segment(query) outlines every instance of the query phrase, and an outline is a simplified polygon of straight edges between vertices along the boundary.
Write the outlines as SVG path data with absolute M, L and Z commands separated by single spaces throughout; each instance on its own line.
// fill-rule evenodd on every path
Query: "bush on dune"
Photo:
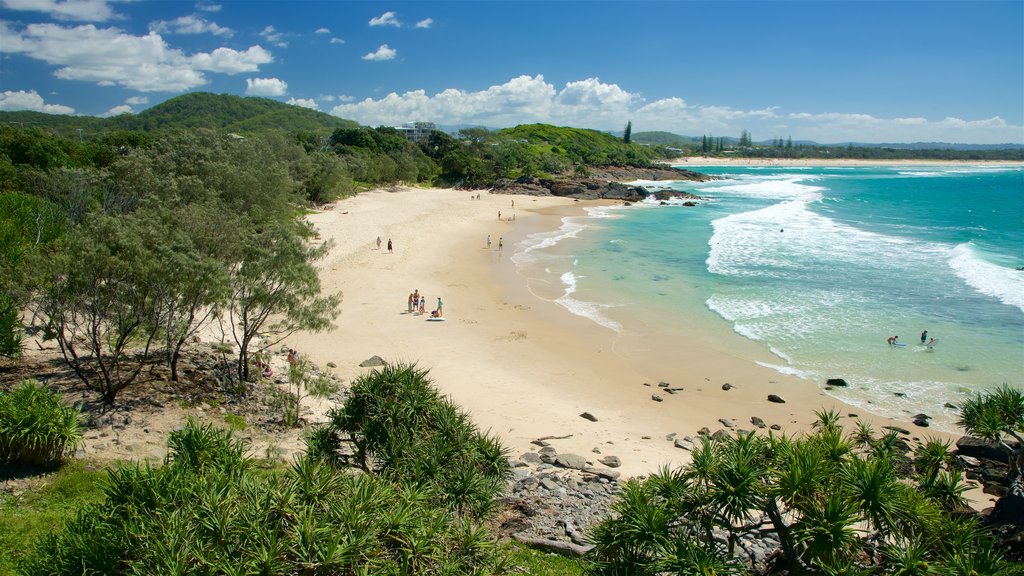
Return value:
M 21 385 L 8 394 L 0 394 L 0 464 L 24 464 L 34 466 L 42 466 L 57 463 L 74 453 L 81 440 L 77 410 L 62 404 L 60 395 L 51 392 L 34 381 L 24 381 Z

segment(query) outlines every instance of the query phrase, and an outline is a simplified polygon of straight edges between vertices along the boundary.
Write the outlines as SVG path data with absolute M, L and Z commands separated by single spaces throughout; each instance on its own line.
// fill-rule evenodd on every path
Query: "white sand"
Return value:
M 481 200 L 470 199 L 475 193 L 442 189 L 409 189 L 396 192 L 366 192 L 309 217 L 324 239 L 335 243 L 321 274 L 326 292 L 342 292 L 344 297 L 335 329 L 328 333 L 295 335 L 286 342 L 322 365 L 333 361 L 335 373 L 347 382 L 368 371 L 357 365 L 375 354 L 390 362 L 407 361 L 429 369 L 435 385 L 468 412 L 481 428 L 496 433 L 515 456 L 537 448 L 530 441 L 549 435 L 569 438 L 548 440 L 559 451 L 581 454 L 596 464 L 601 455 L 619 456 L 625 476 L 647 474 L 662 465 L 686 462 L 689 454 L 665 438 L 668 434 L 693 435 L 703 426 L 720 429 L 719 418 L 731 419 L 738 428 L 752 429 L 749 418 L 755 415 L 792 433 L 807 429 L 815 421 L 814 410 L 835 407 L 850 427 L 855 421 L 846 414 L 859 412 L 879 426 L 894 423 L 922 437 L 930 433 L 908 423 L 872 417 L 824 395 L 814 383 L 788 377 L 754 363 L 758 353 L 743 337 L 725 347 L 721 342 L 706 342 L 698 328 L 681 344 L 666 343 L 666 349 L 639 356 L 616 351 L 616 334 L 529 293 L 512 265 L 509 237 L 535 230 L 555 230 L 562 213 L 579 213 L 585 203 L 561 198 L 481 194 Z M 428 312 L 442 296 L 446 322 L 427 322 L 424 317 L 406 313 L 408 295 L 417 288 L 427 298 Z M 671 396 L 656 387 L 662 379 L 687 390 Z M 768 392 L 784 397 L 785 405 L 766 402 Z M 594 423 L 578 416 L 586 410 L 599 418 Z M 497 220 L 499 209 L 504 218 L 515 212 L 515 222 Z M 497 250 L 499 236 L 505 238 L 505 251 Z M 737 386 L 727 392 L 720 388 L 725 381 Z M 394 242 L 394 254 L 385 249 L 389 238 Z M 493 236 L 490 250 L 484 246 L 487 234 Z M 653 393 L 662 395 L 664 402 L 653 402 Z M 377 235 L 383 239 L 382 249 L 375 248 Z

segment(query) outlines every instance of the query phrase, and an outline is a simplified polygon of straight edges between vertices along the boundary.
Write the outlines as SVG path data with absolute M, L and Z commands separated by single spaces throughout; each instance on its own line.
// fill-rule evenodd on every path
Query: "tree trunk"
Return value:
M 787 561 L 790 573 L 796 573 L 799 566 L 799 556 L 792 538 L 789 527 L 785 523 L 777 504 L 774 498 L 769 498 L 766 507 L 766 511 L 779 537 L 782 549 Z

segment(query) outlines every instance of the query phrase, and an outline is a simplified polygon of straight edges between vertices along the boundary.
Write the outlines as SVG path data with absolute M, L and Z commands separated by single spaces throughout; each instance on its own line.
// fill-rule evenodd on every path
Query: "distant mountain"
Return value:
M 70 138 L 78 137 L 83 133 L 124 130 L 149 132 L 167 129 L 208 129 L 238 133 L 243 135 L 281 129 L 294 132 L 311 132 L 329 134 L 338 128 L 354 128 L 360 126 L 357 122 L 332 116 L 325 113 L 264 98 L 195 92 L 175 97 L 135 115 L 125 114 L 109 118 L 42 114 L 38 112 L 0 112 L 0 123 L 13 124 L 48 129 Z

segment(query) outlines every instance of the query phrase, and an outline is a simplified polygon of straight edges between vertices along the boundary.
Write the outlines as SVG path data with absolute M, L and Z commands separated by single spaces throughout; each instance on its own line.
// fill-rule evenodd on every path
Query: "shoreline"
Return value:
M 919 438 L 956 436 L 913 426 L 909 420 L 896 420 L 870 414 L 825 395 L 819 384 L 781 374 L 750 359 L 755 346 L 738 334 L 725 346 L 709 340 L 693 325 L 684 343 L 665 342 L 655 350 L 637 351 L 621 344 L 618 334 L 573 314 L 553 301 L 536 295 L 511 261 L 512 249 L 529 234 L 557 230 L 566 216 L 583 215 L 583 207 L 601 204 L 563 198 L 481 194 L 479 201 L 467 190 L 408 189 L 397 192 L 375 191 L 340 201 L 331 209 L 309 216 L 324 240 L 333 239 L 334 247 L 322 266 L 324 292 L 343 291 L 344 301 L 334 330 L 325 334 L 296 334 L 287 342 L 321 364 L 334 363 L 336 374 L 348 383 L 368 370 L 357 365 L 375 354 L 390 362 L 408 361 L 428 370 L 436 387 L 467 412 L 478 426 L 499 436 L 513 458 L 539 447 L 533 441 L 545 437 L 560 453 L 575 453 L 594 461 L 605 455 L 619 456 L 624 477 L 643 476 L 662 466 L 689 462 L 689 452 L 675 447 L 671 435 L 694 436 L 702 426 L 714 431 L 724 427 L 717 419 L 729 419 L 737 429 L 754 429 L 749 420 L 755 416 L 791 435 L 811 428 L 816 410 L 835 409 L 848 429 L 856 422 L 855 414 L 875 427 L 900 426 Z M 406 296 L 416 288 L 428 298 L 428 311 L 442 295 L 447 322 L 431 322 L 406 312 Z M 395 253 L 374 249 L 376 236 L 395 238 Z M 516 221 L 496 220 L 499 209 L 507 218 L 514 200 Z M 661 381 L 681 390 L 672 395 L 658 386 Z M 767 402 L 768 393 L 783 397 L 785 404 Z M 584 411 L 598 418 L 595 423 L 580 416 Z M 486 235 L 492 235 L 492 249 L 486 249 Z M 497 238 L 503 238 L 504 250 L 497 250 Z
M 1024 166 L 1024 161 L 1010 160 L 942 160 L 920 159 L 895 160 L 877 159 L 873 160 L 863 159 L 793 159 L 753 158 L 681 157 L 666 161 L 667 165 L 688 167 L 709 166 L 791 166 L 813 167 L 874 166 L 959 166 L 967 165 L 1000 167 L 1013 166 Z

